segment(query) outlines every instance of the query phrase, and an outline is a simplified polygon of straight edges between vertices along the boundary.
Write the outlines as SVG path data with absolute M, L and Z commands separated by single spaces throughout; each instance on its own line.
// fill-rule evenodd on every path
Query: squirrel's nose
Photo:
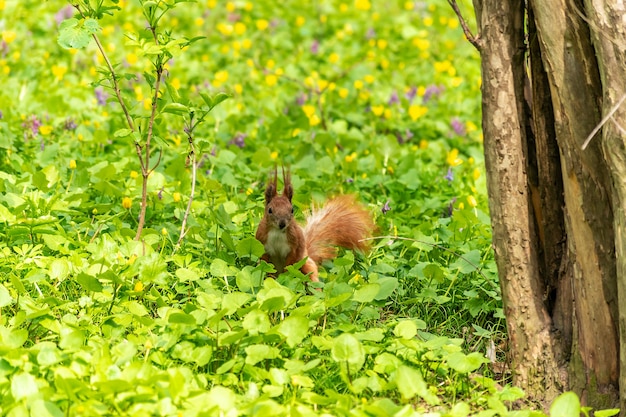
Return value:
M 287 226 L 287 222 L 284 220 L 280 220 L 279 223 L 279 227 L 281 230 L 285 228 Z

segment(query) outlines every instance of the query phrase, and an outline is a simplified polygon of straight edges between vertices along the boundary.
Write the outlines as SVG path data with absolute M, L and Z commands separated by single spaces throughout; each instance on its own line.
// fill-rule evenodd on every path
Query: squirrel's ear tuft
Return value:
M 276 166 L 272 175 L 271 173 L 270 176 L 267 186 L 266 185 L 265 196 L 266 204 L 268 204 L 277 194 L 277 171 Z
M 285 168 L 283 167 L 283 168 L 284 189 L 283 193 L 288 199 L 290 201 L 292 200 L 293 194 L 294 193 L 293 186 L 291 182 L 290 172 L 288 168 L 285 172 Z

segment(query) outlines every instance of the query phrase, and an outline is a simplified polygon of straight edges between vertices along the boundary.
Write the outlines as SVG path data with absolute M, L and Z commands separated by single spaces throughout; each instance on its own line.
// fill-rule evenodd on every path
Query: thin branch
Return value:
M 618 109 L 626 99 L 626 94 L 621 97 L 621 98 L 601 121 L 592 131 L 586 139 L 582 145 L 580 149 L 585 150 L 589 144 L 591 140 L 602 128 L 612 117 L 613 115 Z
M 623 128 L 614 117 L 611 117 L 611 120 L 617 128 L 621 133 L 622 135 L 626 136 L 626 129 Z
M 194 198 L 197 174 L 197 165 L 195 149 L 193 141 L 193 133 L 190 131 L 188 135 L 188 140 L 190 148 L 189 155 L 190 160 L 192 169 L 191 188 L 190 195 L 182 222 L 180 235 L 178 241 L 176 245 L 178 248 L 181 244 L 183 239 L 187 233 L 186 226 L 187 222 L 191 209 L 192 203 Z
M 481 48 L 480 43 L 480 39 L 479 35 L 474 35 L 471 31 L 465 19 L 464 19 L 456 1 L 457 0 L 448 0 L 448 2 L 456 14 L 463 31 L 467 39 L 479 52 Z

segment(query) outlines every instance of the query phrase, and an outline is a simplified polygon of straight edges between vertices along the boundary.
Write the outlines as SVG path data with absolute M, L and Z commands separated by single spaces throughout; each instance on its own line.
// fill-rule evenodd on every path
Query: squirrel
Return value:
M 318 266 L 322 261 L 336 258 L 336 246 L 352 250 L 366 251 L 369 247 L 369 243 L 366 239 L 372 235 L 375 225 L 369 212 L 357 202 L 354 195 L 342 195 L 331 200 L 321 209 L 314 209 L 307 218 L 306 224 L 303 229 L 295 220 L 292 199 L 294 191 L 289 172 L 283 169 L 284 190 L 282 194 L 277 193 L 277 173 L 275 169 L 272 177 L 268 183 L 265 192 L 265 210 L 264 215 L 258 226 L 256 237 L 264 246 L 265 252 L 261 259 L 274 265 L 278 274 L 286 270 L 284 268 L 307 258 L 301 269 L 302 274 L 310 274 L 311 281 L 318 282 Z

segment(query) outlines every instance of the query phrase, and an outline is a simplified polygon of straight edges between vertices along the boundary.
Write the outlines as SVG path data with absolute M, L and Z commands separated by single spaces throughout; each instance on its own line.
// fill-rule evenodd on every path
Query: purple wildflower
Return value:
M 376 37 L 376 32 L 373 28 L 369 28 L 366 33 L 365 38 L 368 40 L 372 39 Z
M 454 203 L 455 203 L 457 199 L 455 196 L 450 202 L 447 208 L 447 217 L 451 217 L 453 213 L 454 207 Z
M 447 173 L 444 177 L 444 178 L 450 182 L 452 182 L 454 178 L 453 172 L 451 167 L 449 167 Z
M 381 209 L 382 214 L 384 215 L 391 210 L 391 208 L 389 204 L 389 200 L 387 200 Z
M 395 133 L 396 137 L 397 140 L 399 144 L 403 144 L 410 140 L 414 137 L 414 134 L 408 129 L 407 129 L 404 134 L 404 135 L 400 132 L 399 131 Z
M 308 95 L 306 93 L 302 92 L 296 98 L 296 104 L 299 106 L 301 106 L 305 104 L 308 99 Z
M 465 136 L 466 132 L 466 131 L 465 127 L 463 123 L 459 118 L 455 117 L 451 120 L 451 126 L 455 134 L 459 136 Z
M 70 18 L 74 15 L 74 8 L 70 5 L 66 5 L 66 6 L 60 9 L 54 16 L 55 21 L 58 26 L 62 21 L 63 21 Z
M 27 139 L 29 135 L 33 137 L 37 136 L 39 132 L 39 128 L 42 124 L 40 120 L 34 115 L 30 115 L 22 124 L 22 126 L 25 130 L 24 134 Z M 27 131 L 30 130 L 30 132 Z
M 405 93 L 405 98 L 411 102 L 415 97 L 417 93 L 417 87 L 413 86 Z
M 388 101 L 388 105 L 392 106 L 390 105 L 396 104 L 400 102 L 399 97 L 397 91 L 393 91 Z
M 159 200 L 162 200 L 163 196 L 163 194 L 164 188 L 162 188 L 158 191 L 157 196 Z
M 354 179 L 350 177 L 346 179 L 346 182 L 349 183 L 353 183 L 354 181 Z
M 436 98 L 440 96 L 444 90 L 443 86 L 434 85 L 434 84 L 429 86 L 425 89 L 423 98 L 423 102 L 426 103 L 432 99 L 430 98 Z
M 3 119 L 3 113 L 0 109 L 0 119 Z
M 77 127 L 77 125 L 75 121 L 71 118 L 67 118 L 63 126 L 64 130 L 71 131 L 75 130 Z
M 104 90 L 102 87 L 99 87 L 94 90 L 97 101 L 97 104 L 101 106 L 105 106 L 107 103 L 108 95 Z
M 234 145 L 240 148 L 244 148 L 245 146 L 245 139 L 247 136 L 247 134 L 241 132 L 237 132 L 233 138 L 229 143 L 230 144 Z
M 315 55 L 318 54 L 319 50 L 319 45 L 320 45 L 318 40 L 313 40 L 313 42 L 311 45 L 310 50 L 311 54 Z

